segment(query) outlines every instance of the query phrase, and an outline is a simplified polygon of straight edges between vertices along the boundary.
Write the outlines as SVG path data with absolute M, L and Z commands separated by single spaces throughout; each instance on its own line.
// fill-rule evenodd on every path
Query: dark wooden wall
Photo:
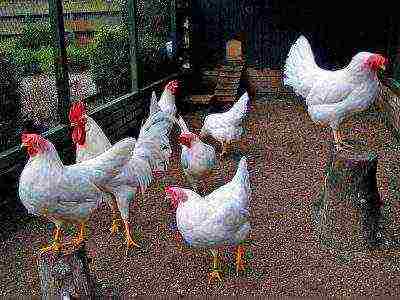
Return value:
M 304 34 L 311 42 L 317 62 L 320 66 L 333 69 L 345 66 L 350 60 L 353 55 L 360 51 L 378 52 L 393 55 L 394 50 L 388 47 L 390 41 L 399 31 L 392 24 L 397 22 L 393 17 L 394 7 L 377 3 L 371 4 L 359 1 L 315 1 L 271 0 L 192 0 L 194 47 L 199 52 L 194 52 L 194 59 L 200 63 L 211 63 L 211 55 L 218 56 L 221 62 L 225 54 L 224 47 L 226 41 L 234 37 L 237 33 L 242 32 L 245 40 L 247 62 L 260 68 L 279 68 L 283 65 L 290 47 L 300 34 Z

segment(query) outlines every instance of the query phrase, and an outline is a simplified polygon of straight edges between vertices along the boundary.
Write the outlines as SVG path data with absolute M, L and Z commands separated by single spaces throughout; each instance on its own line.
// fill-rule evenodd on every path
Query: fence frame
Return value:
M 73 163 L 69 155 L 64 154 L 71 152 L 70 145 L 70 140 L 68 114 L 70 103 L 70 96 L 69 75 L 66 64 L 66 49 L 64 41 L 64 37 L 65 31 L 63 17 L 63 8 L 62 1 L 58 0 L 49 0 L 49 15 L 53 30 L 55 45 L 57 52 L 55 63 L 56 71 L 56 84 L 58 100 L 58 111 L 60 118 L 60 125 L 50 129 L 42 134 L 46 138 L 53 142 L 57 148 L 62 147 L 60 155 L 66 164 Z M 151 84 L 145 87 L 142 84 L 140 58 L 137 57 L 136 52 L 138 44 L 137 38 L 136 9 L 137 0 L 126 0 L 128 7 L 127 23 L 129 31 L 129 41 L 132 55 L 131 57 L 132 87 L 131 92 L 121 96 L 101 105 L 88 114 L 92 116 L 96 116 L 100 119 L 108 113 L 123 107 L 123 110 L 129 110 L 132 101 L 138 99 L 142 99 L 141 107 L 134 107 L 139 109 L 142 113 L 134 113 L 135 122 L 144 115 L 146 102 L 143 98 L 151 89 L 164 83 L 168 80 L 179 78 L 182 76 L 182 72 L 174 73 Z M 19 146 L 15 146 L 0 153 L 0 177 L 9 173 L 18 172 L 26 160 L 26 153 L 21 150 Z M 176 17 L 177 12 L 175 0 L 172 0 L 172 6 L 175 10 L 171 19 L 170 30 L 177 30 Z M 129 127 L 133 121 L 126 118 L 127 113 L 119 114 L 124 116 L 122 128 Z M 118 134 L 124 134 L 120 130 Z

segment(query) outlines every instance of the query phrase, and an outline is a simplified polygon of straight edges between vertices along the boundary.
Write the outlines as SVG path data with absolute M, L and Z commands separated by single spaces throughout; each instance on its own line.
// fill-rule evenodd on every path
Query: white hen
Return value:
M 64 166 L 53 144 L 39 135 L 35 134 L 22 134 L 22 145 L 26 147 L 30 157 L 21 174 L 19 182 L 19 196 L 23 205 L 27 208 L 28 212 L 37 215 L 42 215 L 56 224 L 56 232 L 53 244 L 41 250 L 44 251 L 52 250 L 57 251 L 61 248 L 60 235 L 63 223 L 81 223 L 80 236 L 72 241 L 77 245 L 83 241 L 85 222 L 99 205 L 103 199 L 107 199 L 107 195 L 101 187 L 108 184 L 114 177 L 118 176 L 125 164 L 129 161 L 134 149 L 135 139 L 131 138 L 125 139 L 118 143 L 102 154 L 96 157 L 74 165 Z
M 382 55 L 365 52 L 360 52 L 353 57 L 350 63 L 346 68 L 335 71 L 324 70 L 318 67 L 315 61 L 310 44 L 304 36 L 300 36 L 290 49 L 284 69 L 284 84 L 292 87 L 296 94 L 305 98 L 309 115 L 314 122 L 328 125 L 332 128 L 337 148 L 341 149 L 340 145 L 345 145 L 342 140 L 338 131 L 340 123 L 348 116 L 355 112 L 365 110 L 374 100 L 378 90 L 379 82 L 376 71 L 380 68 L 384 69 L 387 61 Z
M 182 148 L 181 157 L 181 165 L 185 175 L 195 191 L 198 192 L 198 181 L 208 175 L 216 165 L 216 158 L 215 151 L 213 147 L 201 141 L 197 135 L 189 131 L 188 127 L 182 117 L 180 116 L 178 120 L 178 123 L 181 129 L 181 133 L 179 139 Z
M 244 268 L 243 261 L 243 256 L 244 250 L 241 244 L 247 237 L 251 228 L 249 220 L 249 204 L 251 197 L 251 191 L 248 171 L 247 168 L 246 157 L 241 158 L 237 171 L 233 179 L 228 183 L 206 196 L 202 197 L 191 190 L 177 187 L 170 187 L 166 188 L 166 195 L 171 201 L 172 205 L 176 208 L 176 218 L 178 230 L 188 244 L 194 247 L 202 247 L 213 248 L 226 245 L 237 245 L 236 266 L 237 272 Z M 217 269 L 218 261 L 217 250 L 211 250 L 214 259 L 213 270 L 209 275 L 221 279 Z
M 220 155 L 225 155 L 227 150 L 227 145 L 234 141 L 240 140 L 244 132 L 243 124 L 244 118 L 247 116 L 249 97 L 246 91 L 240 98 L 227 112 L 221 113 L 217 113 L 206 116 L 200 134 L 200 138 L 210 135 L 222 144 L 222 154 Z

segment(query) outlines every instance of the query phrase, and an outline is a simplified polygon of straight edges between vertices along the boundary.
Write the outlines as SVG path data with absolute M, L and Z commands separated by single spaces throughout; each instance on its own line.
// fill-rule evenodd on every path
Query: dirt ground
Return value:
M 251 243 L 247 248 L 247 272 L 238 277 L 234 274 L 232 254 L 222 255 L 226 265 L 223 283 L 207 284 L 207 277 L 211 264 L 211 257 L 207 251 L 184 247 L 182 251 L 178 249 L 171 226 L 174 222 L 174 215 L 158 183 L 154 183 L 143 199 L 139 196 L 131 211 L 131 221 L 136 231 L 141 247 L 125 257 L 125 246 L 122 232 L 114 236 L 110 236 L 111 215 L 107 206 L 103 206 L 90 220 L 90 233 L 87 244 L 88 253 L 92 260 L 90 266 L 98 285 L 98 293 L 102 295 L 137 296 L 162 295 L 232 295 L 340 296 L 373 295 L 398 296 L 400 279 L 396 258 L 378 256 L 367 253 L 360 253 L 350 259 L 343 259 L 333 251 L 324 248 L 319 243 L 312 220 L 312 206 L 320 194 L 330 143 L 333 139 L 331 130 L 314 125 L 301 105 L 294 102 L 273 101 L 266 103 L 256 103 L 250 114 L 244 152 L 247 157 L 253 195 L 251 201 Z M 3 243 L 0 259 L 0 296 L 40 296 L 40 287 L 33 253 L 46 243 L 51 233 L 51 226 L 30 218 L 22 229 Z M 397 184 L 399 175 L 399 148 L 382 120 L 372 113 L 346 121 L 342 131 L 345 136 L 366 141 L 371 148 L 379 154 L 377 177 L 380 195 L 391 209 L 394 232 L 399 230 L 399 209 Z M 219 163 L 219 167 L 204 185 L 207 192 L 230 180 L 235 172 L 240 155 L 234 154 Z M 163 184 L 176 184 L 187 186 L 178 166 L 179 148 L 176 146 L 169 173 Z M 200 129 L 202 120 L 199 115 L 184 116 L 191 128 Z

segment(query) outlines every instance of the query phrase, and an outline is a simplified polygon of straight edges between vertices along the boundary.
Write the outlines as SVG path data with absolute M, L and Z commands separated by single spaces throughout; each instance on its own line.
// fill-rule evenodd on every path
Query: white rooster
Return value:
M 227 147 L 231 142 L 239 140 L 242 136 L 244 131 L 243 124 L 244 119 L 247 115 L 248 107 L 249 97 L 246 91 L 239 99 L 227 112 L 221 113 L 217 113 L 206 116 L 200 134 L 200 138 L 207 137 L 205 136 L 210 135 L 222 144 L 222 151 L 221 156 L 225 155 L 227 151 Z
M 329 125 L 332 129 L 337 150 L 344 149 L 340 146 L 348 146 L 343 142 L 339 132 L 339 126 L 346 117 L 355 112 L 367 109 L 374 100 L 378 90 L 379 85 L 379 81 L 377 77 L 377 72 L 380 68 L 384 70 L 387 61 L 382 55 L 365 52 L 360 52 L 353 57 L 349 65 L 342 69 L 335 71 L 324 70 L 318 67 L 315 61 L 310 44 L 304 36 L 300 36 L 291 48 L 288 55 L 284 69 L 284 84 L 292 87 L 296 94 L 305 98 L 309 115 L 314 122 Z
M 218 253 L 216 247 L 232 245 L 237 245 L 236 254 L 236 273 L 244 269 L 244 248 L 241 243 L 247 238 L 251 228 L 249 220 L 249 204 L 251 197 L 251 191 L 248 171 L 247 168 L 246 158 L 242 157 L 238 166 L 237 172 L 231 181 L 203 198 L 192 190 L 176 187 L 168 187 L 165 189 L 166 197 L 176 209 L 176 217 L 177 227 L 180 233 L 188 244 L 193 247 L 206 248 L 210 248 L 213 256 L 213 270 L 210 274 L 210 279 L 217 278 L 221 280 L 218 267 Z
M 41 252 L 52 251 L 58 252 L 62 247 L 61 238 L 61 230 L 64 223 L 81 224 L 79 237 L 73 239 L 72 244 L 78 246 L 84 239 L 84 233 L 85 223 L 92 213 L 100 204 L 102 200 L 106 200 L 108 195 L 100 188 L 109 183 L 114 177 L 119 175 L 124 165 L 128 162 L 134 151 L 135 139 L 129 138 L 122 140 L 101 155 L 78 164 L 68 166 L 64 166 L 53 144 L 37 134 L 22 134 L 22 146 L 27 148 L 29 159 L 20 176 L 19 183 L 19 196 L 23 204 L 31 214 L 44 216 L 56 224 L 56 228 L 54 240 L 50 246 L 42 248 Z
M 179 139 L 182 148 L 181 157 L 181 165 L 184 173 L 187 179 L 195 191 L 198 192 L 198 181 L 208 175 L 216 165 L 216 158 L 215 151 L 213 147 L 201 141 L 197 135 L 189 131 L 188 127 L 182 117 L 180 116 L 178 120 L 178 123 L 181 129 L 181 133 Z
M 116 177 L 104 187 L 109 192 L 115 197 L 119 211 L 124 222 L 127 246 L 138 246 L 136 242 L 132 239 L 129 223 L 129 207 L 134 198 L 138 188 L 140 188 L 143 194 L 152 181 L 154 173 L 166 170 L 171 152 L 168 137 L 165 135 L 171 122 L 168 116 L 160 110 L 153 107 L 151 110 L 154 112 L 148 119 L 142 127 L 132 156 L 128 163 L 124 167 L 120 175 Z M 80 101 L 75 103 L 71 107 L 69 117 L 74 130 L 72 135 L 76 148 L 77 161 L 85 160 L 98 155 L 111 146 L 111 143 L 98 125 L 93 119 L 86 115 L 84 104 Z M 113 222 L 111 230 L 114 234 L 118 229 L 118 225 L 119 221 L 114 202 L 108 202 L 113 212 Z

